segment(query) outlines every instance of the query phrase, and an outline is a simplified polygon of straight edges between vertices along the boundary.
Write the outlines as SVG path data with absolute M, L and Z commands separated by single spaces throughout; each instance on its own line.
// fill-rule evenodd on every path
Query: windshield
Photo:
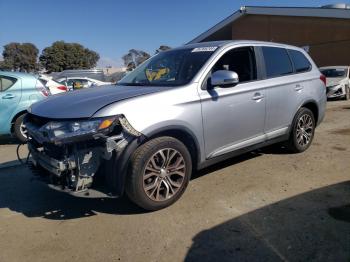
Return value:
M 146 61 L 119 81 L 117 85 L 128 85 L 151 86 L 177 86 L 184 85 L 190 82 L 209 58 L 213 54 L 217 47 L 210 47 L 208 48 L 201 48 L 173 50 L 159 53 Z
M 343 68 L 339 68 L 335 69 L 325 69 L 321 70 L 321 73 L 327 77 L 328 78 L 335 78 L 346 77 L 347 69 Z

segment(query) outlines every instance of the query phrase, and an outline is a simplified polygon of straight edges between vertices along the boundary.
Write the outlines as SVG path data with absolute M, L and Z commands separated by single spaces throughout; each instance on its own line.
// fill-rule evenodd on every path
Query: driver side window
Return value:
M 253 47 L 243 47 L 239 48 L 236 48 L 229 51 L 222 56 L 216 63 L 209 74 L 206 84 L 210 86 L 210 78 L 211 74 L 219 70 L 224 70 L 233 71 L 237 73 L 239 78 L 239 83 L 242 83 L 257 80 L 257 75 L 256 62 L 255 55 Z

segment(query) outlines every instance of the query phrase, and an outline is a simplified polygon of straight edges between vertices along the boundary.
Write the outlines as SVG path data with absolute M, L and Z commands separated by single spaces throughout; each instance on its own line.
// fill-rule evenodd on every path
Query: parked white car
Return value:
M 53 80 L 50 76 L 42 75 L 41 74 L 39 78 L 42 83 L 43 84 L 49 89 L 51 94 L 53 95 L 66 92 L 68 91 L 68 87 L 63 84 Z
M 321 73 L 326 77 L 327 94 L 327 98 L 342 98 L 346 100 L 350 99 L 350 73 L 349 71 L 350 67 L 348 66 L 331 66 L 327 67 L 324 67 L 320 68 Z
M 63 78 L 59 78 L 55 80 L 63 85 L 67 86 L 69 90 L 73 90 L 77 89 L 95 87 L 93 86 L 98 86 L 109 85 L 113 83 L 111 82 L 105 82 L 97 80 L 92 78 L 84 77 L 67 77 Z

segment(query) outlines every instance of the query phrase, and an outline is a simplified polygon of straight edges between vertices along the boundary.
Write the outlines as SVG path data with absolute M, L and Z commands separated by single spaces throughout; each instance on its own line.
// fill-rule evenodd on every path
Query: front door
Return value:
M 202 110 L 206 158 L 211 158 L 251 145 L 264 141 L 265 101 L 265 92 L 264 87 L 259 85 L 257 74 L 256 57 L 253 47 L 241 47 L 230 50 L 223 55 L 213 67 L 207 78 L 204 82 L 204 87 L 199 90 L 202 106 Z M 227 70 L 236 72 L 239 77 L 239 84 L 229 87 L 214 87 L 210 86 L 210 75 L 217 70 Z

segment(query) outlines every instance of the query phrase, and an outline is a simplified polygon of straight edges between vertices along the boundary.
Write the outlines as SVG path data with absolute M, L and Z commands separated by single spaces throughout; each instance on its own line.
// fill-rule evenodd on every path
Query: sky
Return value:
M 140 49 L 152 54 L 161 44 L 175 47 L 186 43 L 236 11 L 242 6 L 320 6 L 331 3 L 346 2 L 339 0 L 286 0 L 274 1 L 262 0 L 239 1 L 233 0 L 174 0 L 170 1 L 150 0 L 119 1 L 115 0 L 20 0 L 13 1 L 8 0 L 0 0 L 0 23 L 1 27 L 0 34 L 0 53 L 3 49 L 2 46 L 10 42 L 30 42 L 36 45 L 40 51 L 54 42 L 60 40 L 67 42 L 78 42 L 86 47 L 99 53 L 100 59 L 98 66 L 122 66 L 122 56 L 127 53 L 129 49 Z

